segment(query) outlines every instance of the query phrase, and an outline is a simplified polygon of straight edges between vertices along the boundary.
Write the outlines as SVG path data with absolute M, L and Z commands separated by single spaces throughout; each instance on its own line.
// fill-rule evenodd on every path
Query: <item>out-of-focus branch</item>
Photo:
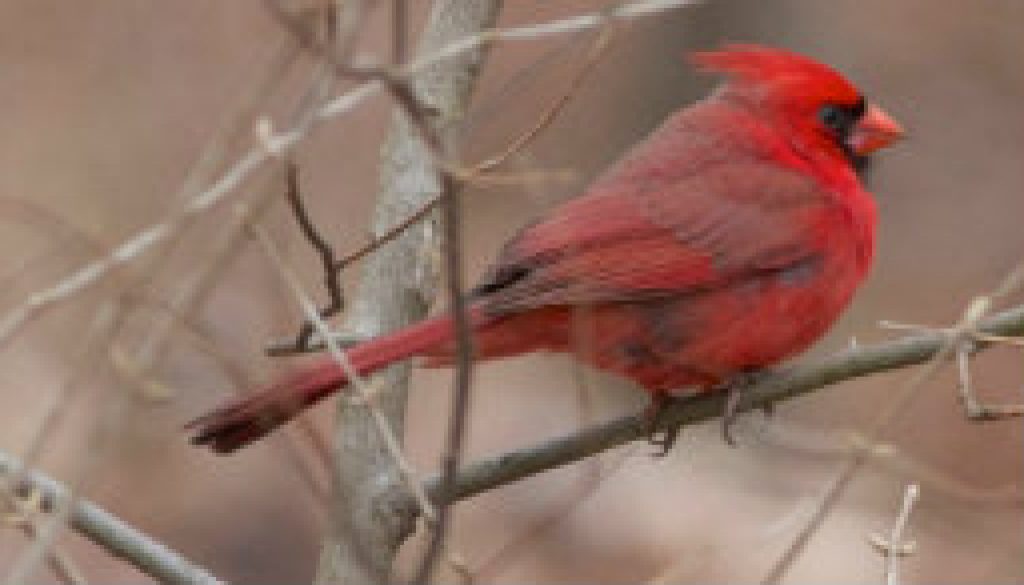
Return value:
M 148 226 L 118 245 L 106 256 L 82 266 L 55 284 L 36 291 L 15 308 L 0 316 L 0 347 L 4 346 L 28 324 L 59 305 L 104 281 L 138 258 L 153 246 L 165 242 L 183 229 L 194 218 L 221 204 L 243 183 L 270 160 L 288 152 L 304 140 L 318 124 L 351 111 L 378 93 L 385 85 L 378 79 L 373 79 L 335 98 L 295 125 L 280 132 L 269 132 L 256 148 L 248 151 L 236 160 L 215 180 L 166 220 Z M 425 53 L 399 71 L 399 77 L 408 77 L 449 66 L 453 63 L 474 55 L 499 42 L 525 41 L 596 28 L 606 23 L 609 17 L 630 18 L 657 14 L 693 3 L 698 0 L 638 0 L 624 4 L 609 12 L 581 15 L 556 21 L 509 29 L 481 29 L 463 37 L 451 38 L 448 43 L 435 46 L 433 52 Z M 401 221 L 396 214 L 394 221 Z
M 896 520 L 887 537 L 883 537 L 879 534 L 872 534 L 868 541 L 884 555 L 884 572 L 886 585 L 900 585 L 900 558 L 913 553 L 915 541 L 905 541 L 903 537 L 909 521 L 910 514 L 920 494 L 919 484 L 911 484 L 906 487 L 902 504 Z
M 931 361 L 891 392 L 864 434 L 868 444 L 878 441 L 910 406 L 924 385 L 943 364 L 966 351 L 973 353 L 979 348 L 979 337 L 993 333 L 984 329 L 983 318 L 991 313 L 994 303 L 1002 301 L 1024 288 L 1024 261 L 1009 272 L 991 294 L 977 296 L 969 302 L 958 322 L 952 327 L 944 329 L 923 329 L 927 332 L 939 334 L 944 338 L 931 354 Z M 798 531 L 760 582 L 764 585 L 774 585 L 782 582 L 789 570 L 793 566 L 853 481 L 855 477 L 870 459 L 870 450 L 861 449 L 852 453 L 829 482 L 819 498 L 817 505 L 807 521 Z M 1009 315 L 1010 329 L 1006 335 L 1021 335 L 1019 323 L 1014 314 L 1020 310 L 1020 306 L 1003 314 Z M 965 413 L 970 418 L 970 411 Z
M 486 181 L 485 177 L 522 150 L 550 125 L 581 87 L 585 78 L 591 73 L 610 44 L 615 27 L 607 26 L 600 29 L 587 54 L 585 63 L 571 80 L 568 86 L 527 130 L 518 135 L 498 153 L 465 168 L 438 168 L 446 179 L 457 182 L 460 188 L 467 183 Z M 330 278 L 337 282 L 337 274 L 399 236 L 410 227 L 428 217 L 438 206 L 443 198 L 439 195 L 426 202 L 412 214 L 382 234 L 340 259 L 334 260 L 332 250 L 329 256 L 325 255 L 323 246 L 317 242 L 310 240 L 326 263 L 325 270 L 328 274 L 328 290 L 331 295 L 332 308 L 337 305 Z M 290 340 L 270 342 L 266 351 L 269 356 L 283 356 L 323 350 L 327 347 L 323 340 L 307 333 L 305 327 L 299 336 L 300 344 Z M 360 336 L 333 332 L 334 337 L 344 346 L 354 345 L 366 339 Z M 319 56 L 325 56 L 307 41 L 307 48 Z M 511 179 L 518 183 L 528 180 L 527 176 L 519 175 Z M 278 13 L 278 18 L 287 25 L 289 21 L 287 14 Z M 398 8 L 402 0 L 396 0 L 396 15 Z M 345 68 L 339 67 L 339 74 L 345 74 Z M 300 211 L 296 208 L 296 217 L 301 216 Z M 609 20 L 611 26 L 615 21 Z
M 438 477 L 426 481 L 426 492 L 436 501 L 454 501 L 468 498 L 481 493 L 584 458 L 630 441 L 648 437 L 650 424 L 643 414 L 635 414 L 592 426 L 562 437 L 556 438 L 535 446 L 511 452 L 464 466 L 449 490 L 441 491 Z M 932 359 L 944 347 L 955 341 L 955 331 L 933 331 L 874 345 L 851 348 L 810 364 L 795 366 L 778 372 L 749 389 L 744 398 L 740 411 L 755 409 L 800 396 L 841 381 L 920 364 Z M 712 393 L 678 400 L 668 407 L 661 422 L 665 425 L 693 425 L 722 415 L 727 397 L 724 393 Z M 1024 336 L 1024 306 L 1017 306 L 980 321 L 977 328 L 981 334 L 1014 337 Z M 983 350 L 988 346 L 982 342 L 976 349 Z
M 94 504 L 79 498 L 73 504 L 70 514 L 70 523 L 74 530 L 107 550 L 111 555 L 124 560 L 161 583 L 185 585 L 219 585 L 221 582 L 202 568 L 194 565 L 176 552 L 146 535 Z M 19 477 L 21 481 L 15 488 L 25 494 L 34 493 L 38 494 L 41 509 L 47 511 L 55 509 L 70 497 L 68 490 L 60 483 L 38 472 L 24 470 L 21 462 L 5 453 L 0 452 L 0 474 Z

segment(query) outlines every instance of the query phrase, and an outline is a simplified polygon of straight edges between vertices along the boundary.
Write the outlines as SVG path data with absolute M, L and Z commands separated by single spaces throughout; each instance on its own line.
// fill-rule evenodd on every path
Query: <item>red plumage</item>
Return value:
M 522 230 L 506 245 L 471 301 L 475 357 L 482 360 L 537 351 L 573 352 L 573 310 L 586 306 L 591 343 L 578 358 L 638 383 L 656 396 L 679 388 L 709 389 L 740 375 L 775 363 L 805 349 L 826 332 L 848 303 L 869 269 L 874 251 L 875 205 L 854 171 L 856 160 L 900 137 L 902 129 L 879 109 L 869 105 L 845 78 L 825 65 L 787 51 L 750 46 L 732 46 L 723 50 L 694 54 L 693 61 L 703 69 L 727 74 L 728 80 L 708 98 L 674 114 L 582 193 Z M 263 436 L 305 408 L 345 386 L 348 378 L 333 360 L 325 359 L 271 386 L 189 423 L 197 442 L 227 453 Z M 368 374 L 398 360 L 424 355 L 433 366 L 449 363 L 454 345 L 450 316 L 442 315 L 349 349 L 347 356 L 359 374 Z

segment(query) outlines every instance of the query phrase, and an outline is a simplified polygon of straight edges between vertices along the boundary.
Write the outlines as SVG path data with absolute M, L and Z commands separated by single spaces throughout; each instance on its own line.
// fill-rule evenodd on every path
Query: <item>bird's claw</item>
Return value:
M 725 442 L 732 447 L 736 448 L 737 444 L 732 434 L 732 428 L 738 417 L 745 395 L 750 388 L 754 386 L 766 376 L 771 374 L 764 372 L 756 371 L 742 374 L 730 382 L 726 389 L 728 393 L 722 420 L 722 435 Z M 774 404 L 766 403 L 760 408 L 767 418 L 774 414 Z
M 661 429 L 664 424 L 664 414 L 668 405 L 672 402 L 672 398 L 659 396 L 654 398 L 647 410 L 649 429 L 648 442 L 659 449 L 651 455 L 656 458 L 662 458 L 666 456 L 678 439 L 681 429 L 680 423 Z
M 655 395 L 646 411 L 649 432 L 648 442 L 660 449 L 652 455 L 658 459 L 666 456 L 678 439 L 681 429 L 681 424 L 666 424 L 665 414 L 674 399 L 666 395 Z M 732 433 L 732 429 L 742 408 L 744 398 L 748 390 L 759 383 L 769 372 L 753 371 L 740 374 L 734 378 L 724 387 L 718 387 L 728 393 L 722 419 L 722 437 L 729 446 L 736 447 L 737 443 Z M 773 403 L 767 403 L 760 407 L 767 418 L 773 415 L 774 407 Z
M 649 444 L 659 448 L 652 455 L 653 458 L 662 458 L 666 456 L 675 444 L 680 434 L 681 426 L 677 425 L 664 430 L 659 438 L 658 431 L 653 431 L 648 439 Z
M 721 428 L 723 440 L 731 447 L 736 447 L 737 445 L 732 433 L 732 427 L 738 416 L 738 409 L 741 403 L 745 386 L 740 384 L 729 385 L 725 408 L 722 418 L 722 426 Z

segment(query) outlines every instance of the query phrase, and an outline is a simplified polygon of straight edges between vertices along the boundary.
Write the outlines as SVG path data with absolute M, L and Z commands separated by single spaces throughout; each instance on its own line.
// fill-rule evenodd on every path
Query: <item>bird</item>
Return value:
M 830 329 L 867 276 L 875 255 L 877 210 L 857 171 L 878 151 L 904 137 L 903 127 L 834 68 L 791 50 L 748 44 L 732 44 L 689 54 L 696 69 L 723 79 L 704 99 L 678 109 L 575 196 L 547 211 L 508 240 L 478 285 L 467 293 L 466 317 L 471 329 L 472 359 L 483 361 L 542 351 L 571 354 L 592 367 L 627 379 L 650 394 L 653 419 L 672 396 L 742 386 L 743 381 L 807 349 Z M 333 359 L 324 358 L 186 424 L 192 442 L 224 455 L 262 438 L 309 407 L 348 386 L 348 375 Z M 443 313 L 355 345 L 345 354 L 360 377 L 415 356 L 427 367 L 452 366 L 456 350 L 453 314 Z M 584 352 L 574 341 L 573 314 L 585 306 L 591 337 Z

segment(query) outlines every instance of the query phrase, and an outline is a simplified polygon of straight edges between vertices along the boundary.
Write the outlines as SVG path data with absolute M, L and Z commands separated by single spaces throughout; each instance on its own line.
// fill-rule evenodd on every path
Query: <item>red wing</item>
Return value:
M 489 282 L 480 288 L 486 295 L 488 310 L 499 314 L 544 306 L 634 301 L 655 296 L 675 295 L 714 287 L 793 266 L 817 254 L 823 234 L 818 230 L 824 216 L 837 209 L 814 179 L 770 163 L 747 160 L 736 164 L 723 163 L 670 183 L 622 193 L 623 181 L 600 181 L 588 193 L 557 208 L 545 221 L 526 228 L 505 250 Z

